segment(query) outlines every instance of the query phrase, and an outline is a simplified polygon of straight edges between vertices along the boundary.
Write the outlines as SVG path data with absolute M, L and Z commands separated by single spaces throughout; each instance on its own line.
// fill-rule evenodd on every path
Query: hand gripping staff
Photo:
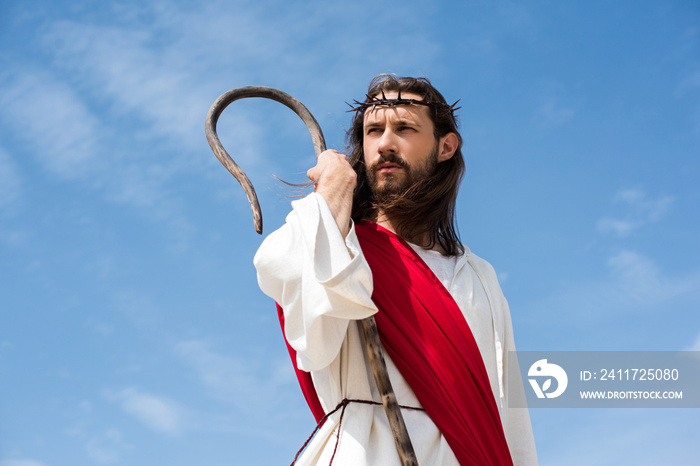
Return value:
M 320 126 L 308 109 L 297 99 L 277 89 L 257 86 L 237 88 L 224 93 L 213 103 L 206 117 L 205 131 L 208 142 L 215 155 L 243 187 L 251 207 L 256 231 L 262 235 L 262 215 L 255 189 L 243 170 L 237 165 L 223 147 L 216 132 L 217 122 L 223 110 L 236 100 L 254 97 L 267 98 L 283 104 L 291 109 L 303 120 L 310 132 L 317 158 L 326 148 L 325 142 Z M 397 450 L 403 466 L 419 466 L 395 395 L 389 379 L 374 317 L 371 316 L 361 321 L 373 374 L 394 436 Z

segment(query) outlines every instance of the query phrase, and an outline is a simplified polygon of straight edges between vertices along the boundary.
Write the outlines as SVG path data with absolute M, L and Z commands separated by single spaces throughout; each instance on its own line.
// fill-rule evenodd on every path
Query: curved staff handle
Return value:
M 308 109 L 300 101 L 285 93 L 273 88 L 257 86 L 251 86 L 233 89 L 223 94 L 214 102 L 207 115 L 205 126 L 205 133 L 210 146 L 218 159 L 238 181 L 244 189 L 251 207 L 256 231 L 262 235 L 262 214 L 256 193 L 250 181 L 243 171 L 234 161 L 223 147 L 216 132 L 216 124 L 223 110 L 231 103 L 242 98 L 259 97 L 271 99 L 283 104 L 299 115 L 310 131 L 317 158 L 326 148 L 325 142 L 320 126 Z M 389 378 L 374 317 L 361 320 L 362 329 L 365 336 L 366 346 L 375 380 L 388 418 L 402 466 L 419 466 L 406 428 L 404 420 Z
M 274 100 L 285 105 L 294 111 L 305 123 L 311 134 L 316 156 L 326 150 L 325 140 L 319 125 L 315 118 L 301 102 L 288 94 L 273 88 L 258 86 L 249 86 L 234 89 L 222 94 L 211 107 L 206 117 L 205 132 L 209 145 L 218 159 L 243 187 L 251 207 L 256 232 L 262 235 L 262 215 L 261 210 L 255 189 L 247 176 L 226 151 L 218 138 L 216 127 L 218 120 L 223 110 L 234 101 L 244 98 L 259 97 Z

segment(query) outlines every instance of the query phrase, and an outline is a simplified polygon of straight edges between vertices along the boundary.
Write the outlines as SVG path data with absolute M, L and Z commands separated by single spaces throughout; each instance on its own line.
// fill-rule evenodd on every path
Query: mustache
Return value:
M 389 153 L 380 155 L 379 159 L 368 168 L 374 172 L 380 164 L 385 163 L 392 163 L 397 165 L 402 168 L 406 168 L 408 165 L 408 163 L 397 155 L 393 153 Z

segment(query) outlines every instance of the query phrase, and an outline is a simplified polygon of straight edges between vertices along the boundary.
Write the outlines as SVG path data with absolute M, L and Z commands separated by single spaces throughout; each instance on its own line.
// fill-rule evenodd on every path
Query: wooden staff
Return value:
M 243 187 L 251 207 L 256 231 L 262 235 L 262 214 L 257 195 L 250 180 L 222 146 L 216 131 L 216 125 L 223 110 L 234 101 L 244 98 L 256 97 L 272 99 L 290 108 L 303 120 L 310 132 L 317 158 L 326 148 L 325 140 L 317 121 L 305 106 L 295 98 L 274 88 L 254 86 L 233 89 L 221 95 L 211 107 L 206 117 L 205 132 L 209 145 L 218 159 Z M 397 450 L 403 466 L 418 466 L 417 459 L 389 378 L 374 317 L 370 316 L 361 322 L 372 370 L 394 437 Z

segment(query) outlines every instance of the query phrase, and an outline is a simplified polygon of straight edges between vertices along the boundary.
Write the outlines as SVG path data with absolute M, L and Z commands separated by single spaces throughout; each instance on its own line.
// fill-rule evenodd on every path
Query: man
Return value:
M 285 335 L 306 396 L 318 420 L 326 413 L 331 413 L 296 464 L 305 465 L 399 466 L 400 462 L 374 380 L 357 321 L 375 314 L 390 378 L 420 465 L 537 464 L 528 410 L 507 408 L 509 389 L 523 390 L 521 381 L 507 379 L 508 351 L 515 350 L 509 310 L 491 266 L 460 244 L 454 224 L 455 200 L 464 169 L 454 110 L 428 80 L 380 75 L 371 81 L 366 101 L 357 103 L 349 135 L 350 157 L 329 149 L 306 174 L 315 183 L 315 193 L 294 203 L 285 225 L 266 239 L 254 259 L 261 289 L 278 302 Z

